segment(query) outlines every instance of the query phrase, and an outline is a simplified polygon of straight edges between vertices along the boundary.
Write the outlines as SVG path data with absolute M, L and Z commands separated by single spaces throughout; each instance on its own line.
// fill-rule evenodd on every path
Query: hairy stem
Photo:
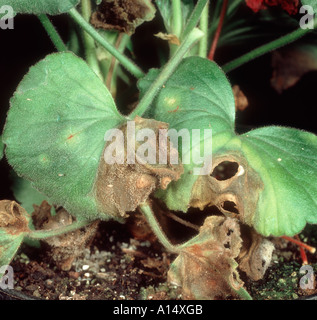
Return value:
M 234 60 L 224 65 L 222 69 L 226 72 L 229 72 L 239 67 L 244 64 L 261 56 L 269 52 L 284 46 L 295 41 L 313 30 L 309 29 L 302 29 L 300 28 L 288 34 L 270 42 L 261 46 Z M 317 24 L 315 19 L 314 26 L 316 27 Z
M 54 26 L 48 17 L 44 14 L 39 14 L 38 17 L 41 23 L 42 24 L 53 43 L 57 50 L 61 52 L 63 51 L 67 51 L 67 47 L 64 43 L 59 34 L 56 30 Z
M 198 55 L 201 57 L 206 58 L 207 54 L 208 42 L 208 30 L 209 10 L 209 3 L 208 1 L 202 12 L 200 20 L 200 28 L 204 34 L 204 35 L 199 44 L 199 48 Z
M 197 25 L 199 21 L 201 18 L 203 11 L 206 6 L 208 2 L 208 0 L 198 0 L 198 1 L 192 13 L 189 18 L 187 23 L 181 36 L 181 40 L 187 37 Z
M 173 19 L 173 28 L 172 32 L 175 36 L 179 38 L 181 34 L 182 28 L 182 15 L 181 4 L 181 0 L 174 0 L 172 1 Z
M 161 72 L 145 94 L 133 112 L 128 116 L 133 119 L 137 116 L 142 116 L 145 112 L 150 106 L 153 100 L 161 88 L 175 70 L 188 50 L 204 35 L 199 29 L 195 28 L 189 35 L 182 43 L 177 50 L 174 55 L 169 61 L 163 68 Z
M 209 60 L 213 60 L 214 58 L 214 56 L 218 42 L 221 32 L 223 25 L 224 20 L 226 15 L 228 3 L 228 0 L 224 0 L 223 3 L 221 11 L 220 16 L 219 22 L 217 27 L 213 41 L 209 52 L 208 58 Z
M 74 7 L 69 12 L 70 16 L 74 19 L 74 21 L 78 24 L 96 41 L 104 48 L 116 58 L 122 65 L 124 67 L 133 75 L 137 78 L 140 78 L 144 76 L 144 72 L 137 66 L 130 59 L 120 52 L 110 43 L 95 30 L 78 12 Z
M 86 60 L 88 64 L 98 76 L 102 79 L 102 75 L 99 64 L 96 54 L 96 50 L 95 43 L 94 39 L 85 31 L 83 31 L 83 41 L 84 43 Z M 89 22 L 91 15 L 91 4 L 90 0 L 82 0 L 81 4 L 82 14 L 83 18 L 88 22 Z
M 149 203 L 145 203 L 140 206 L 140 209 L 150 226 L 153 231 L 163 246 L 169 251 L 173 253 L 179 253 L 180 251 L 179 247 L 172 244 L 167 237 L 163 231 L 156 218 L 153 212 L 151 207 Z
M 26 235 L 27 238 L 41 240 L 39 239 L 44 239 L 49 238 L 54 236 L 58 236 L 81 228 L 87 226 L 93 222 L 91 221 L 76 221 L 70 225 L 64 226 L 56 229 L 48 230 L 40 230 L 32 231 L 27 234 Z

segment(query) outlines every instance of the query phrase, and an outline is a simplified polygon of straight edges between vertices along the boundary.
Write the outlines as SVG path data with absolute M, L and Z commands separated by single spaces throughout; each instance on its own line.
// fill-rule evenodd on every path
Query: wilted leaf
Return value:
M 29 231 L 28 225 L 29 217 L 26 211 L 19 205 L 15 201 L 5 200 L 1 200 L 0 203 L 0 266 L 8 265 L 11 261 L 22 242 L 24 237 Z
M 80 0 L 38 0 L 34 1 L 32 0 L 0 0 L 0 7 L 6 5 L 12 7 L 15 13 L 39 14 L 45 14 L 56 15 L 67 12 L 78 4 Z
M 156 10 L 151 1 L 152 0 L 127 0 L 123 1 L 117 0 L 102 0 L 101 4 L 98 7 L 96 12 L 92 16 L 91 22 L 96 28 L 100 28 L 108 30 L 117 30 L 121 32 L 124 32 L 130 35 L 134 33 L 136 28 L 145 21 L 150 21 L 154 18 Z
M 225 299 L 230 297 L 251 298 L 243 288 L 243 284 L 236 269 L 238 265 L 235 259 L 238 255 L 240 251 L 242 243 L 239 226 L 236 220 L 229 218 L 212 216 L 207 218 L 198 235 L 187 243 L 186 246 L 172 264 L 168 273 L 168 280 L 182 287 L 183 299 L 210 300 Z
M 170 155 L 177 153 L 177 149 L 169 148 L 166 152 L 167 160 L 166 164 L 159 164 L 159 159 L 160 151 L 163 151 L 159 143 L 159 133 L 161 129 L 167 130 L 168 127 L 166 123 L 153 120 L 136 117 L 133 122 L 133 131 L 131 133 L 132 127 L 128 128 L 128 124 L 124 124 L 120 129 L 122 133 L 122 141 L 126 141 L 128 137 L 135 148 L 132 152 L 123 146 L 116 145 L 115 150 L 111 148 L 107 154 L 113 158 L 113 152 L 119 157 L 122 152 L 122 163 L 109 163 L 110 157 L 106 162 L 106 159 L 102 159 L 99 168 L 94 190 L 98 204 L 105 211 L 114 216 L 119 216 L 124 217 L 126 212 L 133 211 L 143 202 L 147 200 L 150 194 L 157 188 L 166 189 L 170 182 L 178 180 L 183 172 L 183 167 L 181 163 L 174 165 L 170 163 Z M 146 130 L 151 129 L 153 136 L 148 138 L 148 142 L 143 144 L 138 142 L 137 135 L 142 129 Z M 148 144 L 141 154 L 138 152 L 142 144 L 144 146 Z M 108 143 L 105 148 L 104 154 L 105 156 L 107 148 L 111 147 Z M 117 143 L 118 141 L 112 142 Z
M 300 80 L 302 76 L 311 71 L 317 70 L 317 50 L 316 45 L 306 44 L 297 44 L 272 52 L 272 61 L 273 73 L 271 83 L 274 89 L 279 93 L 281 93 L 285 90 L 293 86 Z
M 7 159 L 18 175 L 31 181 L 34 187 L 47 196 L 54 204 L 62 206 L 68 211 L 80 218 L 101 216 L 105 219 L 109 218 L 108 212 L 99 212 L 92 191 L 105 142 L 104 137 L 107 130 L 115 128 L 126 120 L 120 115 L 109 92 L 102 82 L 83 60 L 70 53 L 56 53 L 48 56 L 31 68 L 20 84 L 11 101 L 3 135 L 3 142 L 7 145 L 6 150 Z
M 50 255 L 60 269 L 66 271 L 70 270 L 71 267 L 74 260 L 83 253 L 83 251 L 91 242 L 96 233 L 99 221 L 96 221 L 84 228 L 80 229 L 58 236 L 54 236 L 43 240 L 50 248 Z M 73 217 L 64 209 L 60 208 L 54 216 L 51 215 L 51 206 L 45 201 L 43 201 L 40 206 L 34 205 L 35 210 L 32 217 L 36 230 L 53 230 L 72 224 L 74 221 Z

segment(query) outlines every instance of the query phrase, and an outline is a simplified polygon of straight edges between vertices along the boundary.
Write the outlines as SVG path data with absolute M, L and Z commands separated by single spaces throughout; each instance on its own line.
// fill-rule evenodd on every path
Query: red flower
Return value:
M 276 6 L 280 5 L 282 9 L 286 11 L 291 15 L 296 14 L 298 11 L 299 0 L 246 0 L 246 2 L 247 6 L 253 10 L 254 12 L 258 12 L 260 10 L 266 9 L 268 5 L 269 6 Z
M 263 4 L 264 2 L 264 0 L 246 0 L 246 2 L 247 6 L 253 10 L 254 12 L 258 12 L 260 10 L 268 8 Z

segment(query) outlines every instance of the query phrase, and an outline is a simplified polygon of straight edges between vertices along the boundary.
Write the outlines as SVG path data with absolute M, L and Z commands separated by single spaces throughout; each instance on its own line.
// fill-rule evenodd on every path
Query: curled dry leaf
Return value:
M 172 264 L 168 273 L 168 279 L 169 281 L 182 287 L 183 299 L 195 299 L 199 300 L 208 299 L 208 300 L 225 299 L 231 297 L 237 298 L 240 295 L 249 296 L 243 288 L 243 284 L 236 269 L 238 265 L 235 259 L 238 255 L 241 249 L 242 241 L 240 234 L 239 224 L 235 219 L 217 216 L 211 216 L 206 219 L 198 235 L 189 242 Z
M 206 207 L 215 205 L 225 216 L 237 218 L 242 222 L 251 226 L 256 208 L 260 192 L 263 188 L 263 184 L 258 175 L 248 164 L 244 158 L 238 154 L 233 153 L 225 156 L 215 156 L 213 160 L 213 164 L 210 175 L 200 176 L 193 187 L 190 206 L 202 209 Z
M 156 34 L 153 35 L 163 40 L 167 40 L 170 44 L 180 45 L 180 41 L 177 36 L 176 36 L 172 34 L 168 34 L 160 32 Z
M 130 35 L 134 33 L 136 28 L 145 21 L 150 21 L 154 18 L 156 10 L 150 0 L 102 0 L 101 4 L 98 7 L 96 12 L 92 16 L 91 22 L 96 28 L 100 28 L 108 30 L 117 30 L 121 32 L 124 32 Z
M 30 231 L 28 225 L 29 221 L 29 217 L 25 209 L 18 204 L 14 201 L 6 200 L 1 200 L 0 203 L 0 266 L 8 265 L 11 261 L 23 240 L 25 235 Z
M 0 228 L 5 228 L 7 234 L 14 236 L 29 231 L 28 224 L 28 215 L 25 209 L 18 204 L 14 201 L 6 200 L 0 200 Z
M 136 153 L 135 154 L 135 162 L 129 165 L 127 157 L 128 157 L 127 146 L 113 152 L 124 152 L 122 164 L 115 163 L 109 164 L 102 158 L 99 167 L 94 189 L 97 201 L 104 211 L 113 216 L 118 217 L 125 217 L 127 212 L 133 212 L 141 203 L 146 201 L 151 193 L 157 188 L 166 189 L 169 183 L 174 180 L 178 180 L 183 172 L 183 167 L 181 163 L 174 165 L 170 163 L 171 155 L 179 153 L 174 147 L 165 149 L 159 142 L 160 129 L 167 130 L 168 124 L 150 119 L 144 119 L 137 116 L 134 121 L 135 127 L 135 137 L 133 138 L 127 131 L 127 123 L 119 129 L 123 134 L 126 143 L 128 137 L 134 139 Z M 156 135 L 143 144 L 139 143 L 136 138 L 140 129 L 150 129 Z M 163 152 L 167 153 L 167 164 L 159 164 L 159 154 Z M 151 154 L 155 155 L 155 164 L 146 163 L 145 158 Z M 146 145 L 146 150 L 144 150 L 144 158 L 137 152 L 140 146 Z M 110 145 L 107 143 L 105 149 Z M 171 145 L 167 142 L 167 146 Z
M 81 255 L 83 251 L 91 242 L 97 231 L 99 221 L 96 221 L 83 228 L 58 236 L 51 237 L 43 240 L 50 248 L 49 253 L 59 269 L 66 271 L 70 270 L 71 267 L 74 260 Z M 32 216 L 34 225 L 37 230 L 52 230 L 72 224 L 74 220 L 73 218 L 65 209 L 61 208 L 57 210 L 56 215 L 52 216 L 51 213 L 51 206 L 45 201 L 43 201 L 40 206 L 34 205 L 34 211 Z

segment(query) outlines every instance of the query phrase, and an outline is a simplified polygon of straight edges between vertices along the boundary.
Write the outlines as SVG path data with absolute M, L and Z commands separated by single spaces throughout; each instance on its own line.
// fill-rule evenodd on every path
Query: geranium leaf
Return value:
M 260 194 L 258 203 L 253 222 L 255 229 L 264 236 L 272 235 L 276 236 L 287 235 L 291 236 L 301 231 L 304 227 L 306 223 L 317 223 L 317 185 L 316 181 L 317 173 L 317 136 L 311 133 L 295 129 L 282 127 L 265 127 L 248 132 L 241 136 L 241 148 L 248 162 L 253 169 L 257 171 L 264 184 L 264 189 Z
M 101 81 L 85 62 L 71 53 L 59 53 L 50 55 L 32 67 L 19 86 L 10 102 L 11 106 L 8 114 L 3 136 L 3 141 L 7 145 L 6 150 L 7 159 L 19 175 L 31 181 L 34 187 L 44 194 L 55 204 L 64 206 L 71 214 L 75 214 L 78 218 L 94 216 L 98 213 L 104 218 L 108 217 L 106 213 L 98 211 L 92 190 L 99 163 L 105 142 L 104 135 L 108 129 L 115 128 L 126 120 L 120 115 L 108 90 Z
M 80 0 L 22 0 L 0 0 L 0 6 L 11 6 L 15 14 L 20 13 L 33 14 L 37 15 L 40 14 L 45 14 L 56 15 L 67 12 L 78 4 Z
M 213 152 L 222 147 L 225 143 L 231 139 L 234 134 L 235 105 L 234 98 L 230 84 L 222 70 L 215 63 L 199 57 L 190 57 L 183 60 L 176 71 L 169 79 L 161 90 L 146 116 L 161 121 L 169 123 L 169 128 L 174 129 L 178 132 L 183 129 L 187 129 L 190 133 L 194 129 L 200 129 L 200 144 L 196 145 L 192 144 L 188 153 L 199 147 L 203 150 L 204 138 L 204 129 L 212 129 L 212 144 L 211 139 L 207 139 L 205 145 L 212 145 Z M 184 163 L 184 173 L 182 177 L 179 181 L 173 182 L 169 185 L 167 192 L 158 191 L 157 196 L 163 199 L 170 209 L 174 210 L 187 211 L 193 185 L 199 176 L 193 174 L 193 169 L 200 166 L 192 162 L 187 164 Z M 142 95 L 157 75 L 158 70 L 151 70 L 149 74 L 138 83 Z M 182 146 L 179 142 L 179 150 L 183 162 L 186 155 L 182 153 Z

